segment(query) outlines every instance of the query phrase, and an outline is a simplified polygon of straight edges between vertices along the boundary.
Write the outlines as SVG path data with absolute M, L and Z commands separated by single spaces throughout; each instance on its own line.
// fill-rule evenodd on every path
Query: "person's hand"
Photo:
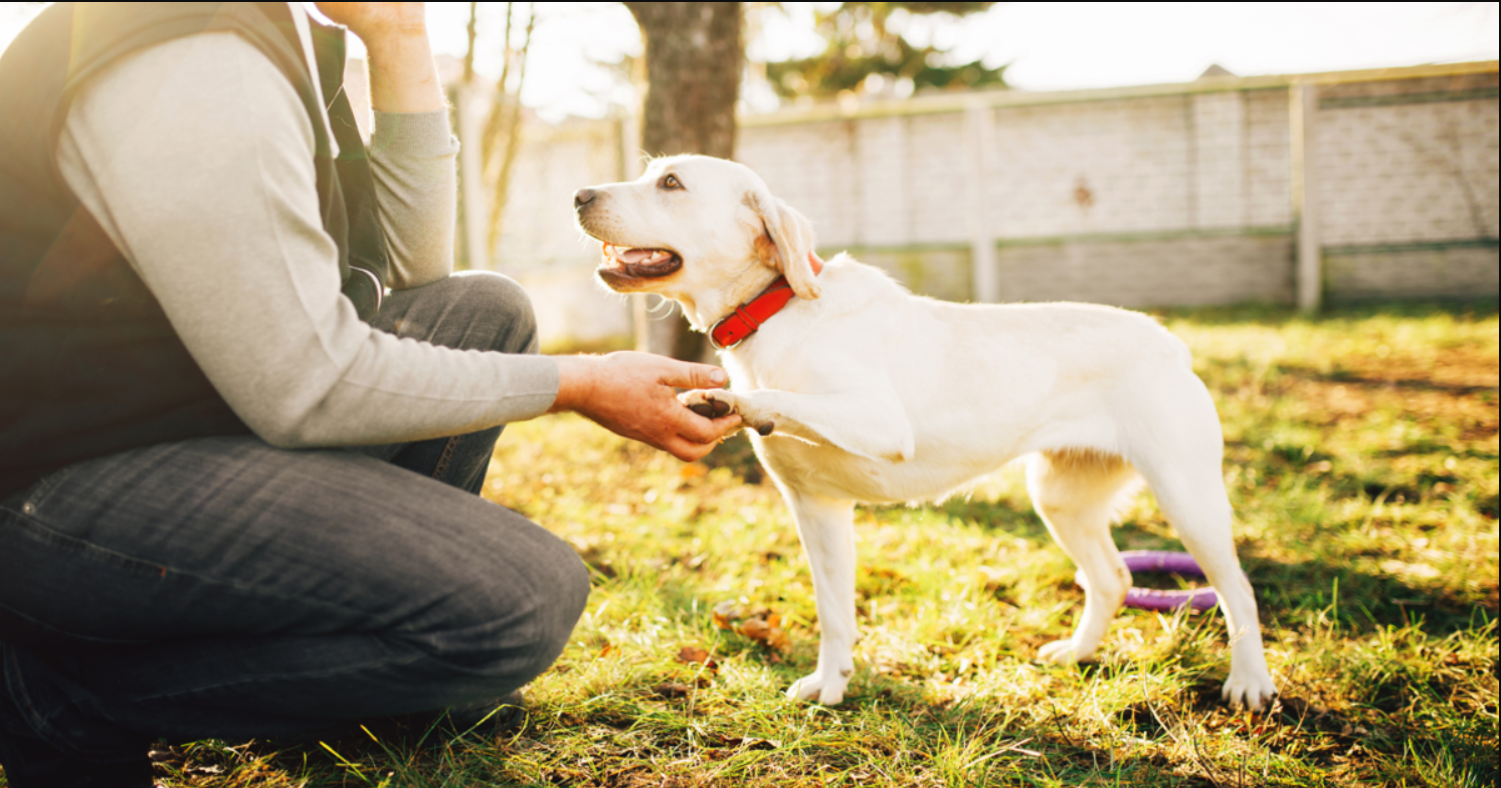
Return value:
M 425 4 L 418 2 L 317 2 L 318 9 L 333 22 L 346 26 L 365 44 L 369 71 L 371 106 L 377 111 L 389 113 L 421 113 L 442 110 L 447 104 L 436 70 L 425 24 Z
M 316 6 L 331 21 L 349 28 L 366 44 L 395 36 L 416 35 L 426 35 L 425 20 L 425 4 L 420 2 L 316 2 Z
M 813 272 L 815 275 L 820 274 L 824 267 L 824 262 L 815 251 L 810 249 L 808 255 L 808 259 Z
M 712 420 L 692 412 L 677 399 L 675 388 L 718 388 L 727 380 L 722 369 L 709 365 L 686 362 L 646 353 L 623 351 L 600 357 L 554 357 L 560 372 L 559 393 L 550 412 L 575 411 L 615 433 L 667 451 L 684 461 L 694 461 L 708 454 L 722 438 L 742 427 L 740 416 L 732 414 Z

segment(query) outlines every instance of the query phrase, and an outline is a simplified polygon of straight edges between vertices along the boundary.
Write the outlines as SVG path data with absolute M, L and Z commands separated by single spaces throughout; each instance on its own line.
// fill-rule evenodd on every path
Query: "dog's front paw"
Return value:
M 1093 654 L 1092 650 L 1088 653 L 1082 654 L 1073 639 L 1065 639 L 1046 644 L 1038 651 L 1038 658 L 1041 662 L 1060 665 L 1070 665 L 1089 658 Z
M 792 700 L 814 701 L 826 705 L 837 705 L 842 702 L 849 678 L 841 676 L 830 679 L 825 677 L 822 671 L 816 672 L 797 681 L 786 692 L 787 697 Z
M 729 414 L 734 411 L 734 405 L 731 393 L 717 389 L 696 389 L 682 392 L 678 395 L 679 401 L 697 414 L 706 418 L 718 418 Z
M 1270 675 L 1265 672 L 1241 671 L 1249 675 L 1239 675 L 1233 665 L 1230 675 L 1222 690 L 1222 698 L 1233 707 L 1241 707 L 1251 711 L 1260 711 L 1276 696 L 1277 691 Z
M 745 407 L 745 401 L 738 398 L 734 392 L 721 389 L 699 389 L 682 392 L 678 395 L 681 402 L 696 413 L 707 418 L 717 418 L 733 413 L 739 413 L 744 421 L 745 425 L 764 437 L 772 434 L 775 429 L 775 420 L 766 414 L 757 412 L 752 408 Z

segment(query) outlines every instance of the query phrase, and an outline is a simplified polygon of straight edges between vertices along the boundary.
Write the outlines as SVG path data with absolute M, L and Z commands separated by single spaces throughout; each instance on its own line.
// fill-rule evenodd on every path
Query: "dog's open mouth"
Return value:
M 603 260 L 600 267 L 602 271 L 635 278 L 651 278 L 665 276 L 675 272 L 682 267 L 683 262 L 680 256 L 670 250 L 662 249 L 624 247 L 603 243 Z

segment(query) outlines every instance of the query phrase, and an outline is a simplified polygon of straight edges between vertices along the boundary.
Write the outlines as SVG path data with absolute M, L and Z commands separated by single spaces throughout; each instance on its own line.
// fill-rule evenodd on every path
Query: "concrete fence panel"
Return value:
M 825 256 L 846 249 L 891 273 L 915 292 L 953 300 L 1080 300 L 1139 307 L 1267 301 L 1276 303 L 1493 296 L 1498 291 L 1498 64 L 1491 62 L 1290 76 L 1213 77 L 1186 84 L 1054 93 L 998 92 L 943 94 L 893 101 L 802 108 L 742 118 L 736 157 L 759 172 L 774 192 L 813 220 Z M 544 330 L 588 340 L 629 325 L 625 303 L 594 288 L 560 285 L 588 281 L 596 256 L 572 226 L 571 195 L 580 186 L 616 179 L 628 170 L 624 120 L 527 125 L 505 214 L 505 233 L 494 255 L 499 268 L 578 304 L 545 309 Z M 1302 280 L 1297 275 L 1299 237 L 1310 251 Z

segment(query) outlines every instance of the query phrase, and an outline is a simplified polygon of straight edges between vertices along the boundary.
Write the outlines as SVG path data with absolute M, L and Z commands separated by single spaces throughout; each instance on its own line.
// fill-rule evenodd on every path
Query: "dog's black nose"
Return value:
M 594 200 L 598 193 L 590 188 L 585 188 L 577 191 L 574 198 L 575 209 L 580 208 Z

